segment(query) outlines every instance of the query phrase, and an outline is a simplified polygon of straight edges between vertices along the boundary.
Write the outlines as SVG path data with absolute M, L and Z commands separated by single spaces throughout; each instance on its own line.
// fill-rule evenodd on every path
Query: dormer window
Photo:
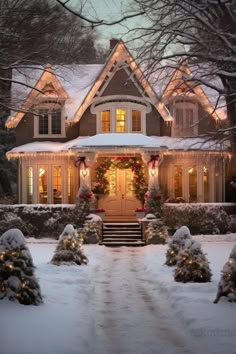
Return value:
M 41 104 L 38 110 L 38 114 L 36 116 L 35 114 L 34 125 L 34 137 L 60 137 L 65 136 L 65 124 L 63 116 L 63 111 L 61 105 L 57 103 L 53 102 L 47 102 Z
M 198 133 L 198 108 L 196 103 L 188 101 L 182 100 L 180 101 L 175 102 L 172 108 L 172 113 L 174 118 L 173 135 L 176 136 L 186 136 L 197 135 Z

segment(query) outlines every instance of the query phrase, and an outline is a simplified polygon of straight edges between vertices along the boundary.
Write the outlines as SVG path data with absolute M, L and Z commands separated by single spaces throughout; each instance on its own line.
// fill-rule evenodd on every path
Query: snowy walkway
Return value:
M 145 354 L 157 354 L 192 353 L 189 340 L 190 336 L 180 323 L 177 314 L 167 301 L 165 292 L 162 288 L 162 284 L 156 278 L 154 282 L 147 278 L 147 273 L 144 261 L 144 254 L 145 250 L 141 248 L 107 248 L 106 261 L 98 265 L 96 269 L 96 278 L 94 286 L 94 293 L 91 299 L 92 300 L 96 329 L 97 353 L 132 354 L 130 353 Z
M 0 354 L 196 354 L 223 354 L 236 354 L 235 344 L 236 330 L 236 305 L 222 300 L 218 305 L 213 303 L 221 270 L 236 240 L 236 235 L 219 237 L 208 236 L 211 242 L 203 242 L 203 249 L 208 255 L 213 273 L 212 283 L 202 284 L 185 284 L 173 282 L 173 268 L 164 266 L 166 247 L 161 245 L 132 248 L 110 248 L 94 245 L 85 245 L 84 250 L 89 259 L 88 266 L 55 266 L 49 263 L 56 247 L 55 243 L 29 244 L 36 267 L 36 275 L 39 279 L 45 303 L 40 306 L 24 306 L 4 300 L 0 301 Z M 228 243 L 222 240 L 228 239 Z

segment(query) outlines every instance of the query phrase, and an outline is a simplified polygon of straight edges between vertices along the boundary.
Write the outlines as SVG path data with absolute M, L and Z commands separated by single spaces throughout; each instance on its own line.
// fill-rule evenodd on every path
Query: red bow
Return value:
M 160 162 L 160 157 L 157 153 L 157 155 L 152 155 L 150 156 L 150 160 L 148 162 L 148 166 L 151 162 L 152 163 L 152 167 L 153 169 L 157 167 L 158 165 L 159 160 Z
M 85 156 L 79 156 L 75 161 L 75 166 L 79 168 L 81 167 L 81 164 L 84 168 L 85 170 L 87 167 L 86 160 L 85 162 L 86 158 Z

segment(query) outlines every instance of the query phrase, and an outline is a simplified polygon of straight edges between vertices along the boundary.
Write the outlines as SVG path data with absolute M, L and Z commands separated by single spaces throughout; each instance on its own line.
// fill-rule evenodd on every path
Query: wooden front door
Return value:
M 109 184 L 109 195 L 103 197 L 101 201 L 101 205 L 106 211 L 106 215 L 114 215 L 112 216 L 118 215 L 122 216 L 126 215 L 128 216 L 135 215 L 135 209 L 140 206 L 140 202 L 136 198 L 133 191 L 133 173 L 131 169 L 124 169 L 112 168 L 107 171 L 107 176 Z

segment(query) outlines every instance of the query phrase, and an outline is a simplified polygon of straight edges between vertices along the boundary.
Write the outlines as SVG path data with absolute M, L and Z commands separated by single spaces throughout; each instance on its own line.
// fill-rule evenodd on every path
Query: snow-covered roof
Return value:
M 72 118 L 78 108 L 82 103 L 84 99 L 93 85 L 103 67 L 103 64 L 90 64 L 86 65 L 78 65 L 56 66 L 52 67 L 53 72 L 69 96 L 66 102 L 65 108 L 66 112 L 65 113 L 68 119 Z M 13 106 L 16 102 L 16 107 L 20 107 L 32 90 L 31 87 L 34 87 L 42 74 L 45 68 L 35 67 L 31 67 L 13 70 L 13 80 L 29 86 L 23 86 L 13 82 L 12 86 Z
M 153 136 L 151 137 L 141 134 L 121 133 L 112 133 L 110 134 L 99 134 L 89 137 L 80 137 L 64 143 L 58 142 L 34 142 L 16 147 L 7 153 L 7 158 L 16 158 L 22 155 L 36 155 L 42 153 L 53 153 L 69 155 L 73 156 L 76 151 L 85 149 L 88 150 L 90 149 L 98 151 L 107 148 L 116 150 L 120 148 L 148 148 L 157 150 L 170 151 L 229 151 L 229 143 L 225 142 L 221 144 L 215 141 L 204 138 L 195 137 L 189 138 L 177 138 L 164 136 L 160 137 Z

